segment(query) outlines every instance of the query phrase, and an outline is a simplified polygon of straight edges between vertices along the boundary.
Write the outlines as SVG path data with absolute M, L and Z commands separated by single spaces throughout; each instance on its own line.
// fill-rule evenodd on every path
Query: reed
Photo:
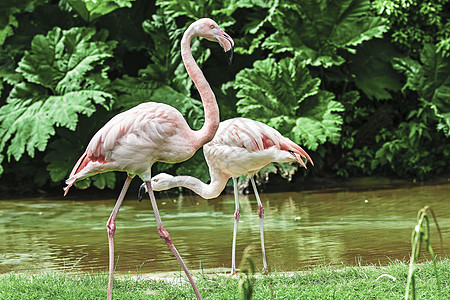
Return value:
M 412 251 L 409 265 L 409 269 L 406 287 L 405 296 L 405 300 L 408 300 L 410 297 L 410 290 L 411 292 L 411 298 L 415 300 L 416 296 L 415 281 L 415 275 L 416 265 L 418 261 L 421 251 L 421 247 L 424 242 L 426 246 L 426 250 L 431 254 L 438 289 L 440 293 L 440 282 L 436 264 L 436 256 L 434 251 L 431 245 L 430 238 L 430 219 L 429 215 L 431 215 L 433 219 L 440 237 L 441 245 L 442 247 L 442 235 L 436 218 L 433 210 L 429 206 L 425 206 L 418 211 L 417 218 L 417 223 L 414 228 L 412 233 L 411 242 Z

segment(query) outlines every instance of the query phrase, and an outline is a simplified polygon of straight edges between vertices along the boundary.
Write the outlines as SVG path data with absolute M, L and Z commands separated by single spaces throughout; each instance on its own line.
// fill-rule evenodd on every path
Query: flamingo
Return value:
M 234 225 L 232 251 L 232 275 L 236 274 L 235 255 L 237 230 L 240 214 L 237 185 L 237 178 L 245 174 L 250 178 L 258 205 L 258 212 L 260 223 L 260 233 L 263 263 L 263 274 L 268 271 L 264 245 L 264 229 L 263 225 L 264 209 L 261 202 L 253 176 L 262 168 L 272 162 L 287 162 L 296 161 L 306 168 L 303 157 L 313 165 L 312 159 L 301 147 L 282 135 L 276 130 L 266 124 L 246 118 L 235 118 L 221 122 L 213 140 L 203 146 L 203 150 L 211 178 L 211 182 L 207 185 L 195 177 L 187 176 L 174 176 L 164 173 L 160 173 L 151 179 L 153 190 L 158 191 L 166 190 L 175 187 L 184 187 L 190 189 L 205 199 L 210 199 L 218 197 L 225 187 L 230 176 L 233 180 L 235 202 Z M 142 191 L 146 190 L 146 185 L 142 184 L 139 190 L 139 198 L 142 199 Z
M 157 161 L 173 163 L 187 160 L 202 146 L 213 138 L 219 124 L 219 111 L 215 96 L 209 84 L 192 56 L 190 45 L 193 37 L 200 36 L 212 41 L 218 42 L 228 55 L 231 63 L 234 46 L 234 40 L 218 26 L 216 22 L 208 18 L 202 18 L 192 23 L 185 32 L 181 41 L 181 53 L 184 64 L 188 73 L 198 90 L 203 103 L 205 114 L 205 121 L 203 126 L 198 132 L 191 129 L 179 111 L 166 104 L 151 102 L 143 103 L 117 115 L 104 125 L 94 136 L 89 143 L 86 150 L 75 165 L 66 182 L 65 196 L 75 181 L 100 173 L 111 171 L 122 171 L 127 172 L 127 177 L 113 210 L 106 224 L 109 243 L 109 278 L 107 300 L 112 299 L 114 263 L 114 247 L 115 221 L 116 217 L 132 178 L 137 174 L 146 184 L 154 212 L 159 235 L 168 246 L 178 260 L 190 282 L 198 299 L 202 299 L 192 277 L 162 223 L 156 201 L 151 186 L 151 167 Z

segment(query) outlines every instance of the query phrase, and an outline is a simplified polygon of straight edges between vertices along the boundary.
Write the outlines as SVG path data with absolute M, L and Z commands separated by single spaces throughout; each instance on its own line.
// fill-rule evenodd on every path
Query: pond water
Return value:
M 386 264 L 395 259 L 405 260 L 409 259 L 411 230 L 416 223 L 417 211 L 425 205 L 433 207 L 442 232 L 445 247 L 441 248 L 436 228 L 432 221 L 432 245 L 439 256 L 448 256 L 450 247 L 450 184 L 439 184 L 393 188 L 332 191 L 328 190 L 281 193 L 262 193 L 261 197 L 265 210 L 265 237 L 267 258 L 270 269 L 280 271 L 303 270 L 315 265 L 324 265 Z M 108 259 L 108 243 L 105 225 L 116 200 L 21 199 L 0 201 L 0 273 L 29 271 L 36 272 L 53 270 L 73 273 L 100 272 L 107 271 Z M 217 268 L 230 268 L 234 205 L 233 195 L 225 195 L 213 200 L 205 200 L 194 195 L 181 196 L 163 192 L 157 199 L 163 223 L 190 270 Z M 163 241 L 159 238 L 151 205 L 148 199 L 139 203 L 134 194 L 129 193 L 118 215 L 116 223 L 116 273 L 148 273 L 180 271 L 179 264 Z M 257 204 L 254 195 L 240 195 L 241 214 L 237 242 L 237 265 L 246 246 L 253 245 L 251 255 L 258 268 L 262 267 L 257 210 Z

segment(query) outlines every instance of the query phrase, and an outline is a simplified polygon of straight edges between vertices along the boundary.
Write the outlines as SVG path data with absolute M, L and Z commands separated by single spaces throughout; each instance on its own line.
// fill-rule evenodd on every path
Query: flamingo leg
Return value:
M 231 274 L 234 275 L 236 274 L 235 256 L 236 248 L 236 241 L 238 225 L 240 214 L 239 201 L 238 197 L 237 180 L 234 176 L 233 178 L 232 176 L 234 189 L 235 203 L 234 224 L 233 238 L 232 251 L 232 269 Z
M 158 230 L 159 236 L 163 239 L 179 262 L 190 282 L 198 299 L 202 299 L 198 289 L 196 286 L 194 281 L 180 255 L 174 245 L 171 239 L 169 234 L 163 225 L 160 217 L 159 212 L 150 181 L 145 181 L 152 205 L 154 212 Z
M 258 212 L 260 223 L 260 228 L 261 244 L 263 260 L 263 272 L 265 275 L 268 271 L 268 269 L 266 259 L 265 249 L 264 244 L 264 228 L 263 223 L 264 213 L 264 209 L 258 193 L 256 185 L 254 180 L 254 176 L 250 176 L 251 181 L 258 204 Z
M 111 300 L 112 298 L 113 281 L 114 265 L 114 238 L 116 226 L 115 225 L 115 220 L 128 188 L 130 184 L 133 177 L 127 176 L 126 180 L 112 212 L 106 224 L 108 234 L 109 246 L 109 276 L 108 289 L 107 300 Z

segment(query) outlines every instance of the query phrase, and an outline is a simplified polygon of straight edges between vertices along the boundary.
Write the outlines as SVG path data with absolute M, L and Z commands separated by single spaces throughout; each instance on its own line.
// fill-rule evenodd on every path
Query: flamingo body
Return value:
M 243 118 L 235 118 L 221 122 L 215 136 L 212 141 L 204 145 L 203 149 L 205 158 L 210 168 L 214 169 L 214 173 L 221 172 L 229 175 L 229 177 L 238 177 L 245 174 L 258 172 L 262 168 L 272 162 L 284 162 L 297 161 L 306 167 L 301 157 L 306 157 L 312 162 L 310 158 L 303 149 L 289 139 L 281 135 L 278 131 L 263 123 L 249 119 Z M 288 151 L 290 150 L 297 154 Z
M 144 181 L 151 180 L 151 166 L 157 161 L 173 163 L 183 161 L 191 157 L 200 146 L 194 130 L 192 131 L 179 111 L 166 104 L 151 102 L 146 102 L 119 114 L 114 117 L 101 128 L 93 137 L 87 147 L 85 152 L 75 165 L 66 183 L 65 195 L 74 182 L 93 175 L 109 171 L 124 171 L 133 176 L 138 174 Z

